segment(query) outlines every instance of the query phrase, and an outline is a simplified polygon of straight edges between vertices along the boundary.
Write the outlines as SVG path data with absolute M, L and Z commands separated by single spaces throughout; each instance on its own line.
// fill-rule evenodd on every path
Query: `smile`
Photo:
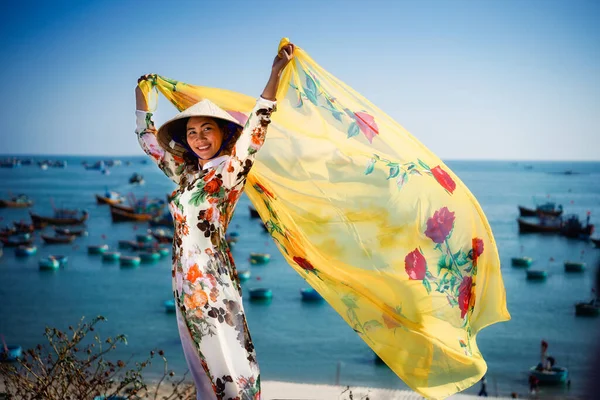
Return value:
M 208 144 L 208 145 L 196 147 L 199 151 L 204 151 L 209 149 L 210 148 L 210 144 Z

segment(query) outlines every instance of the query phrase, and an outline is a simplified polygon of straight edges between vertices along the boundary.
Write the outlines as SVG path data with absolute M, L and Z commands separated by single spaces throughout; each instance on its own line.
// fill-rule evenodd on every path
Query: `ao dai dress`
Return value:
M 186 166 L 182 160 L 163 150 L 157 142 L 151 113 L 137 111 L 137 125 L 136 132 L 141 147 L 154 161 L 164 173 L 179 185 L 172 195 L 169 208 L 174 220 L 173 263 L 172 271 L 173 291 L 176 302 L 178 325 L 185 356 L 196 385 L 198 399 L 260 399 L 260 376 L 254 347 L 248 329 L 242 301 L 242 292 L 235 265 L 225 237 L 226 231 L 254 160 L 254 156 L 264 141 L 271 114 L 275 109 L 275 102 L 259 98 L 230 156 L 222 156 L 209 161 L 201 168 Z

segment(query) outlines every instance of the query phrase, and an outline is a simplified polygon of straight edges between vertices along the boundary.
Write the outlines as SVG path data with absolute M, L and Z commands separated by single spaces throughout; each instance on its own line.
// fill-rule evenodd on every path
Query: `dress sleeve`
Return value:
M 183 159 L 179 158 L 164 150 L 159 144 L 156 138 L 157 132 L 152 119 L 152 113 L 138 110 L 136 112 L 136 132 L 139 143 L 142 149 L 157 165 L 166 175 L 178 185 L 185 166 Z
M 244 127 L 242 132 L 235 145 L 231 155 L 227 161 L 223 171 L 224 184 L 229 187 L 232 188 L 244 183 L 247 176 L 254 162 L 255 155 L 262 146 L 264 142 L 268 126 L 271 122 L 270 117 L 272 112 L 276 111 L 276 102 L 268 100 L 260 97 L 250 115 Z

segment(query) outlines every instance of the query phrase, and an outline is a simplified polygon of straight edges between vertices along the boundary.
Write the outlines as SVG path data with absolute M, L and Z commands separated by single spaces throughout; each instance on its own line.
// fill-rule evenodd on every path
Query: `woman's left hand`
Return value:
M 272 67 L 272 71 L 278 75 L 279 75 L 291 60 L 294 56 L 294 52 L 295 48 L 294 44 L 290 43 L 281 49 L 275 58 Z

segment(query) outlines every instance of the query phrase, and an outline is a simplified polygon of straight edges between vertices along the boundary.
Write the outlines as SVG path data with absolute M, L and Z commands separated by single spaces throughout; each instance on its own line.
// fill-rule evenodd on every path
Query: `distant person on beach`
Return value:
M 244 126 L 231 115 L 208 100 L 203 100 L 180 113 L 156 130 L 145 97 L 138 84 L 136 88 L 137 125 L 136 132 L 141 147 L 167 176 L 178 185 L 169 205 L 174 220 L 173 259 L 172 278 L 179 331 L 186 360 L 196 385 L 197 399 L 261 399 L 260 376 L 254 347 L 249 333 L 241 297 L 242 293 L 238 274 L 225 235 L 236 205 L 243 191 L 246 178 L 253 165 L 255 155 L 264 142 L 271 115 L 276 109 L 275 99 L 281 73 L 294 56 L 294 44 L 283 47 L 273 61 L 270 77 L 262 94 Z M 152 75 L 143 75 L 137 82 L 155 79 Z
M 487 383 L 486 376 L 484 375 L 481 380 L 481 388 L 477 396 L 488 397 L 487 388 Z

